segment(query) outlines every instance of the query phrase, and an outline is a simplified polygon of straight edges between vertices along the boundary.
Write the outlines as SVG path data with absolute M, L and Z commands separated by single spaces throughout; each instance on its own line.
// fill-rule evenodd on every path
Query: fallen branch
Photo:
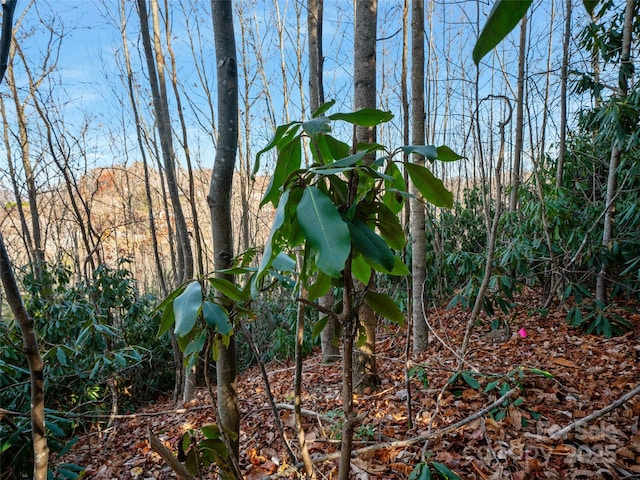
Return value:
M 610 412 L 628 401 L 640 392 L 640 385 L 637 385 L 634 389 L 625 394 L 617 400 L 605 407 L 571 424 L 557 431 L 550 436 L 550 439 L 557 439 L 567 434 L 581 426 Z
M 376 444 L 351 451 L 351 458 L 373 451 L 384 450 L 393 448 L 406 447 L 418 443 L 439 438 L 466 425 L 479 418 L 485 415 L 495 408 L 499 406 L 506 400 L 510 398 L 518 392 L 518 387 L 512 389 L 486 407 L 458 422 L 435 432 L 415 437 L 405 440 L 396 441 Z M 302 462 L 269 476 L 264 480 L 273 480 L 281 478 L 286 478 L 303 466 Z M 315 464 L 322 463 L 340 458 L 341 453 L 339 452 L 329 454 L 320 456 L 312 456 L 312 462 Z
M 187 480 L 195 480 L 195 478 L 177 458 L 173 454 L 152 432 L 150 428 L 147 429 L 148 435 L 148 439 L 151 449 L 160 455 L 164 461 L 168 464 L 180 479 Z
M 332 418 L 314 411 L 302 408 L 301 413 L 306 416 L 313 417 L 319 420 L 322 420 L 333 425 L 339 425 L 339 422 Z M 294 406 L 284 403 L 279 403 L 275 405 L 279 409 L 284 409 L 294 411 Z

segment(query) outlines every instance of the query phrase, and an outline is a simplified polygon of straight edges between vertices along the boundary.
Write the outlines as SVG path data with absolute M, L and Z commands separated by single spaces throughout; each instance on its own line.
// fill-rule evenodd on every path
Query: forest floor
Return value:
M 416 370 L 410 387 L 413 427 L 408 427 L 404 353 L 406 329 L 380 328 L 377 347 L 380 388 L 355 397 L 355 409 L 364 416 L 354 439 L 354 449 L 369 448 L 352 459 L 353 479 L 405 479 L 424 458 L 444 464 L 464 479 L 583 479 L 640 478 L 640 394 L 566 435 L 551 439 L 552 433 L 610 405 L 640 384 L 640 311 L 637 305 L 620 305 L 618 312 L 634 325 L 626 335 L 609 339 L 584 333 L 565 324 L 566 310 L 554 306 L 543 315 L 532 292 L 519 298 L 515 315 L 510 315 L 511 334 L 503 338 L 491 333 L 488 319 L 473 331 L 468 354 L 467 374 L 450 383 L 458 361 L 454 352 L 460 348 L 469 313 L 459 309 L 433 309 L 427 314 L 433 331 L 430 349 L 412 363 Z M 206 388 L 193 401 L 176 409 L 176 405 L 165 399 L 144 407 L 131 418 L 118 418 L 107 438 L 102 431 L 85 434 L 63 460 L 87 467 L 85 478 L 106 479 L 157 479 L 176 478 L 171 470 L 147 443 L 148 427 L 175 453 L 183 432 L 215 422 Z M 243 373 L 238 383 L 242 414 L 240 463 L 246 479 L 264 478 L 283 470 L 289 459 L 280 440 L 257 366 Z M 303 389 L 304 427 L 309 450 L 313 456 L 325 456 L 339 450 L 341 399 L 341 374 L 339 364 L 322 364 L 319 350 L 304 360 Z M 275 402 L 292 404 L 294 364 L 273 362 L 266 366 Z M 485 408 L 513 386 L 521 386 L 516 395 L 487 414 L 441 436 L 439 432 Z M 294 412 L 284 408 L 279 410 L 285 433 L 297 455 Z M 337 458 L 317 464 L 319 479 L 337 478 Z M 525 339 L 517 332 L 523 326 L 527 332 Z M 214 472 L 201 478 L 216 478 Z

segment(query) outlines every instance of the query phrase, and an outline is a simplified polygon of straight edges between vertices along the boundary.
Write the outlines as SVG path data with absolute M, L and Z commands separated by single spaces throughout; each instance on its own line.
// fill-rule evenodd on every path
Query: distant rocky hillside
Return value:
M 130 166 L 118 166 L 99 168 L 90 171 L 70 187 L 63 183 L 39 194 L 39 212 L 46 259 L 51 262 L 62 262 L 80 273 L 87 269 L 88 250 L 84 244 L 90 244 L 94 258 L 113 266 L 118 258 L 132 258 L 131 268 L 143 291 L 157 291 L 157 269 L 155 264 L 149 219 L 149 204 L 145 190 L 144 164 L 136 163 Z M 259 212 L 258 205 L 268 181 L 264 176 L 252 181 L 238 173 L 235 178 L 232 198 L 234 238 L 236 243 L 236 253 L 244 250 L 245 246 L 261 246 L 268 233 L 273 213 L 268 206 Z M 182 206 L 189 227 L 195 256 L 197 234 L 201 239 L 204 272 L 212 270 L 211 218 L 207 201 L 211 171 L 202 169 L 194 172 L 193 187 L 194 208 L 192 209 L 189 185 L 186 171 L 178 171 L 182 195 Z M 171 278 L 172 252 L 169 239 L 175 232 L 172 213 L 159 172 L 151 169 L 149 176 L 151 203 L 160 255 L 165 273 Z M 0 214 L 0 228 L 8 245 L 11 257 L 17 266 L 23 266 L 30 261 L 17 202 L 13 194 L 7 192 L 1 195 L 3 210 Z M 30 232 L 32 219 L 27 198 L 21 198 L 21 205 Z M 83 242 L 83 234 L 88 240 Z

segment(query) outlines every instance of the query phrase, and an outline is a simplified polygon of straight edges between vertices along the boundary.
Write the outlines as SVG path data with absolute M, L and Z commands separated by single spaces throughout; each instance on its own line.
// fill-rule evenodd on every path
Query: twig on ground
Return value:
M 640 385 L 637 385 L 635 388 L 625 394 L 615 401 L 603 408 L 557 431 L 550 436 L 550 439 L 557 439 L 569 433 L 579 427 L 612 411 L 628 401 L 640 392 Z
M 351 451 L 351 457 L 355 457 L 369 452 L 394 448 L 406 447 L 418 443 L 439 438 L 470 423 L 475 420 L 485 415 L 518 392 L 518 387 L 512 389 L 486 407 L 458 422 L 435 432 L 415 437 L 405 440 L 375 444 Z M 304 465 L 299 463 L 275 474 L 265 477 L 265 480 L 273 480 L 288 477 Z M 340 458 L 341 454 L 339 451 L 331 454 L 319 456 L 312 456 L 312 462 L 315 464 L 322 463 Z

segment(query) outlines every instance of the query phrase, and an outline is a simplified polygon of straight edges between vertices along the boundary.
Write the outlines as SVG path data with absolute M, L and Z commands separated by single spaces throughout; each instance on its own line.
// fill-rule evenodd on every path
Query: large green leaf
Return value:
M 275 215 L 272 227 L 269 236 L 265 245 L 261 262 L 252 282 L 252 293 L 255 297 L 257 293 L 257 284 L 270 267 L 275 257 L 282 251 L 282 247 L 279 242 L 276 242 L 280 229 L 283 225 L 285 220 L 286 212 L 290 191 L 286 190 L 281 197 Z
M 315 256 L 316 265 L 320 271 L 333 277 L 338 277 L 343 269 L 351 249 L 351 240 L 348 227 L 342 219 L 338 211 L 329 198 L 316 187 L 310 186 L 305 188 L 300 202 L 297 207 L 297 214 L 298 222 Z
M 455 152 L 449 147 L 445 145 L 437 147 L 437 159 L 441 161 L 448 162 L 460 160 L 466 157 L 460 155 Z
M 214 329 L 216 332 L 226 336 L 231 334 L 233 330 L 227 311 L 221 306 L 215 303 L 206 300 L 203 305 L 202 311 L 204 319 L 208 326 Z
M 187 285 L 184 291 L 174 300 L 173 305 L 175 320 L 175 334 L 179 336 L 183 336 L 191 332 L 195 324 L 201 308 L 203 300 L 201 286 L 198 281 L 193 281 Z
M 319 107 L 314 113 L 313 111 L 312 117 L 317 117 L 322 115 L 327 111 L 335 104 L 335 100 L 331 100 L 327 102 L 326 102 Z
M 401 147 L 402 151 L 407 154 L 414 154 L 421 155 L 432 161 L 438 159 L 438 151 L 436 147 L 432 145 L 410 145 Z
M 496 0 L 493 7 L 476 43 L 473 52 L 473 59 L 477 66 L 483 57 L 499 44 L 513 29 L 524 16 L 533 0 Z
M 352 261 L 351 268 L 353 276 L 362 283 L 366 285 L 370 281 L 372 269 L 361 254 L 357 254 L 352 257 Z
M 277 206 L 282 192 L 281 188 L 291 173 L 300 168 L 301 164 L 302 152 L 301 138 L 297 137 L 288 143 L 279 152 L 275 170 L 273 174 L 269 185 L 260 204 L 260 207 L 270 202 Z
M 450 208 L 453 204 L 453 195 L 444 186 L 443 182 L 434 176 L 429 169 L 420 165 L 408 162 L 405 162 L 404 164 L 412 181 L 418 190 L 424 197 L 428 201 L 434 205 L 440 207 L 446 207 Z
M 593 12 L 600 0 L 583 0 L 583 4 L 590 16 L 593 16 Z
M 342 120 L 359 126 L 368 127 L 372 127 L 391 120 L 393 118 L 393 114 L 389 111 L 382 111 L 377 109 L 365 108 L 355 112 L 345 113 L 336 113 L 329 116 L 330 120 Z
M 267 146 L 260 150 L 256 155 L 253 172 L 253 176 L 257 173 L 260 167 L 260 157 L 268 151 L 276 147 L 281 148 L 297 134 L 300 127 L 300 122 L 292 122 L 277 127 L 274 137 Z
M 385 171 L 386 174 L 394 180 L 385 180 L 385 191 L 383 197 L 383 202 L 394 214 L 398 214 L 402 210 L 404 199 L 400 192 L 405 191 L 406 187 L 403 174 L 398 167 L 395 162 L 389 162 Z
M 405 320 L 404 315 L 392 298 L 386 294 L 372 291 L 368 291 L 365 296 L 365 301 L 376 313 L 398 325 L 403 325 Z
M 356 219 L 348 224 L 353 245 L 365 258 L 375 268 L 388 273 L 393 269 L 395 260 L 395 255 L 384 240 L 362 221 Z
M 331 126 L 329 118 L 323 116 L 319 116 L 303 123 L 302 127 L 305 133 L 311 137 L 315 137 L 322 134 L 326 134 L 331 132 Z
M 405 233 L 397 214 L 392 211 L 389 207 L 384 204 L 379 204 L 378 209 L 378 228 L 382 237 L 392 249 L 398 251 L 403 249 L 406 241 L 405 237 Z
M 244 300 L 243 293 L 238 287 L 238 286 L 226 279 L 222 278 L 215 278 L 209 278 L 210 285 L 217 290 L 230 299 L 236 301 L 240 301 Z

